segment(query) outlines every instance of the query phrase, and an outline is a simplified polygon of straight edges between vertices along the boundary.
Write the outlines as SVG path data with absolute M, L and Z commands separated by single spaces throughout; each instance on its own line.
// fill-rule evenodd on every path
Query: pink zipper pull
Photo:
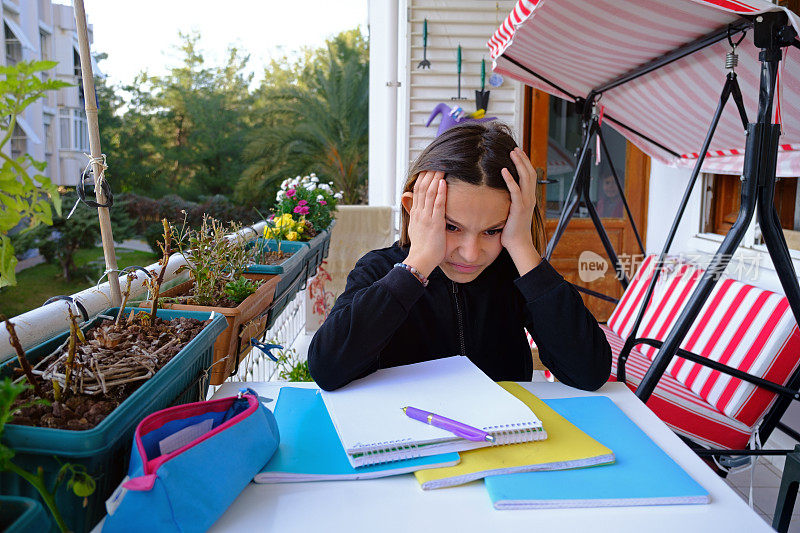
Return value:
M 135 491 L 149 491 L 153 488 L 155 481 L 157 478 L 157 474 L 149 474 L 133 478 L 124 483 L 123 486 L 124 488 Z

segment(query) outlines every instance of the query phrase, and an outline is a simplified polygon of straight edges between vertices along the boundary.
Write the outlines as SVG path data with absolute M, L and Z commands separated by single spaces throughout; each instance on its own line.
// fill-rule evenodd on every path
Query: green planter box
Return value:
M 218 335 L 225 330 L 227 323 L 222 315 L 218 315 L 167 364 L 148 380 L 96 427 L 89 430 L 79 431 L 11 425 L 6 425 L 3 437 L 4 443 L 16 451 L 14 462 L 29 471 L 41 467 L 44 471 L 46 484 L 51 485 L 62 463 L 67 462 L 83 465 L 96 481 L 96 490 L 88 499 L 88 505 L 83 509 L 80 499 L 67 490 L 65 482 L 59 489 L 55 499 L 69 528 L 76 532 L 89 531 L 105 514 L 105 501 L 127 473 L 133 433 L 139 422 L 148 415 L 169 406 L 204 399 L 208 388 L 207 369 L 211 366 L 213 345 Z M 39 499 L 37 491 L 18 475 L 8 472 L 0 472 L 0 493 Z M 67 338 L 66 332 L 30 350 L 26 354 L 32 365 L 49 354 Z M 159 309 L 157 315 L 163 319 L 187 317 L 205 320 L 211 317 L 209 313 Z M 15 357 L 0 366 L 0 376 L 7 375 L 17 365 Z M 102 313 L 111 316 L 116 316 L 118 307 Z
M 248 266 L 244 273 L 253 274 L 280 275 L 281 279 L 276 287 L 275 293 L 276 297 L 282 296 L 287 289 L 293 284 L 297 277 L 304 273 L 310 249 L 306 243 L 291 241 L 281 241 L 280 246 L 280 250 L 292 254 L 280 264 L 270 265 L 259 265 L 259 264 Z M 277 240 L 258 238 L 250 244 L 261 249 L 266 248 L 267 251 L 278 251 L 278 245 Z
M 304 286 L 308 277 L 309 259 L 310 248 L 307 243 L 295 241 L 281 241 L 280 246 L 282 251 L 292 252 L 291 256 L 283 262 L 277 265 L 252 265 L 244 271 L 249 274 L 266 275 L 280 275 L 281 279 L 276 287 L 275 296 L 268 312 L 266 329 L 272 328 L 276 319 L 294 297 L 297 292 Z M 254 246 L 265 247 L 270 251 L 278 251 L 278 242 L 273 239 L 258 238 L 253 244 Z
M 44 505 L 36 500 L 29 498 L 10 496 L 0 496 L 0 531 L 7 533 L 23 533 L 48 531 L 51 527 L 51 519 L 49 514 Z
M 309 278 L 314 276 L 318 267 L 328 255 L 331 237 L 331 232 L 336 220 L 333 220 L 329 226 L 309 241 L 307 243 L 310 249 L 309 272 L 308 276 Z

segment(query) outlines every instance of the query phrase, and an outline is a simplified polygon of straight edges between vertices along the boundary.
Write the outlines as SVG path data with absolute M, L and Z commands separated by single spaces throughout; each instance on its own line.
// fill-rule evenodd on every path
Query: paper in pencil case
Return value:
M 280 440 L 277 424 L 273 414 L 261 405 L 252 389 L 243 390 L 238 396 L 177 406 L 151 414 L 138 425 L 135 433 L 128 475 L 106 503 L 108 513 L 103 528 L 103 532 L 142 531 L 206 531 L 222 514 L 238 495 L 269 460 L 277 448 Z

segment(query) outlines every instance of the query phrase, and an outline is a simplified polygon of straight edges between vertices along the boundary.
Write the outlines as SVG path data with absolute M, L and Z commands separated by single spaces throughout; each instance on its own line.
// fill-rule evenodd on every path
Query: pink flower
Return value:
M 290 189 L 286 191 L 286 195 L 287 197 L 291 197 L 295 196 L 296 192 L 296 190 L 294 189 Z
M 302 206 L 307 205 L 308 201 L 303 199 L 298 202 L 298 206 Z
M 327 205 L 327 202 L 324 200 L 319 200 L 318 203 L 322 205 Z
M 299 214 L 304 215 L 309 214 L 310 210 L 310 208 L 306 205 L 299 205 L 294 208 L 293 212 Z

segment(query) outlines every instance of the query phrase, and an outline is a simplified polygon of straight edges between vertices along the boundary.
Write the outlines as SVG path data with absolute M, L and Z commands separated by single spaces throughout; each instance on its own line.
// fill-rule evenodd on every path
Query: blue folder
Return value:
M 674 504 L 701 504 L 709 502 L 708 492 L 693 479 L 658 446 L 607 397 L 581 397 L 576 398 L 545 400 L 548 405 L 586 433 L 614 451 L 616 462 L 612 464 L 571 470 L 510 474 L 487 477 L 484 481 L 495 509 L 516 509 L 594 507 Z
M 253 480 L 258 483 L 272 483 L 376 478 L 412 472 L 421 469 L 455 465 L 460 461 L 458 453 L 448 453 L 355 468 L 351 466 L 318 389 L 282 387 L 274 411 L 280 433 L 280 445 L 270 461 Z

